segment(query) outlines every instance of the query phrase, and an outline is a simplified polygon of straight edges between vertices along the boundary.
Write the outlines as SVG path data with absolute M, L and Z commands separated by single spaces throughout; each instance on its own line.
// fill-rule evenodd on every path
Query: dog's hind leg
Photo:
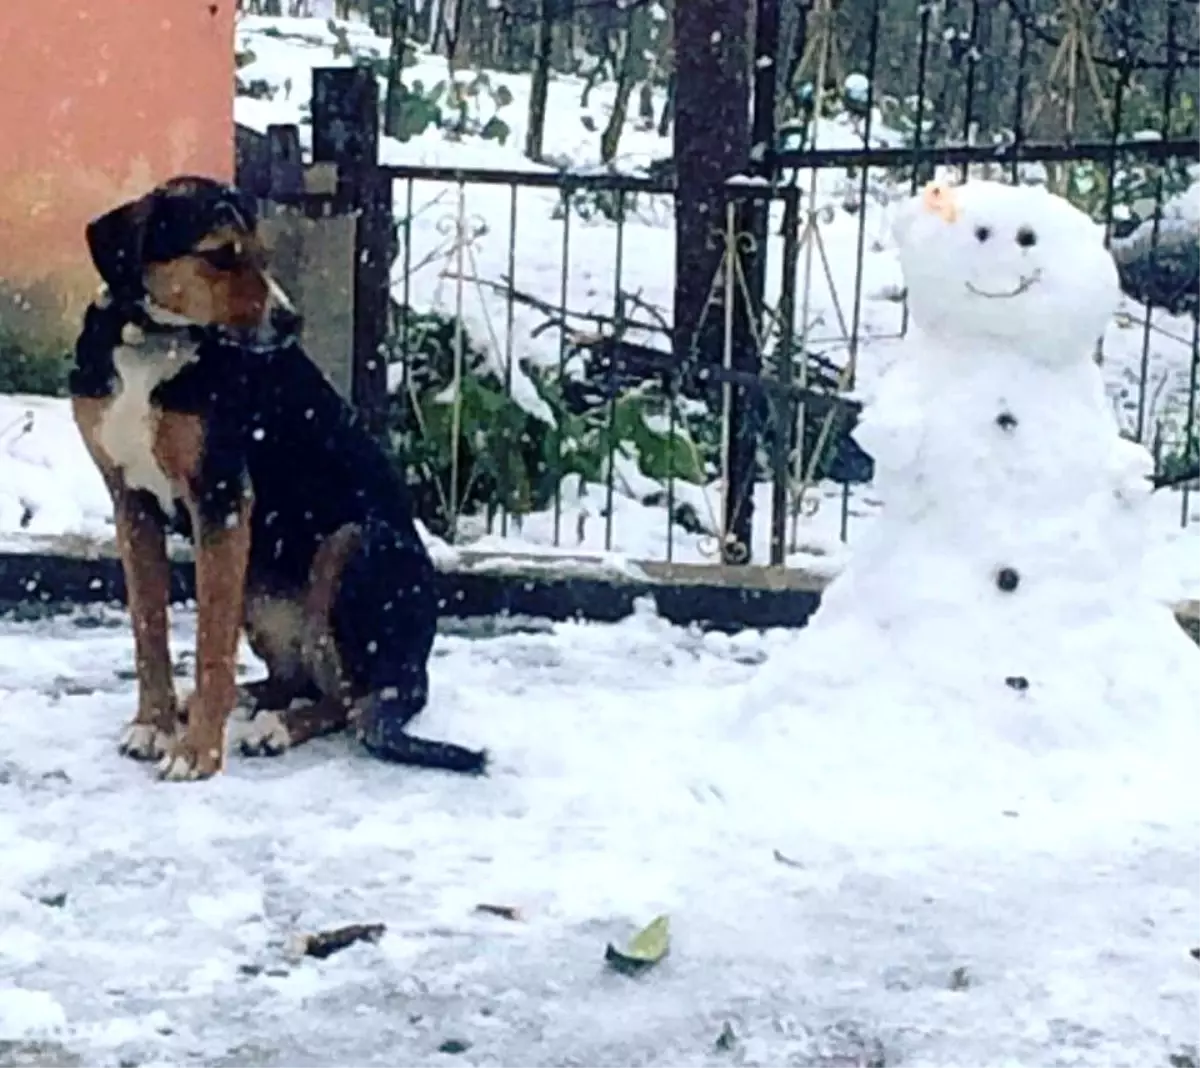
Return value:
M 436 572 L 423 546 L 384 524 L 369 524 L 360 533 L 358 546 L 345 558 L 331 612 L 331 629 L 345 686 L 355 695 L 355 727 L 364 746 L 378 758 L 396 763 L 466 773 L 484 772 L 488 755 L 456 744 L 416 738 L 405 729 L 428 701 L 428 662 L 436 632 L 437 616 Z
M 348 725 L 351 709 L 345 698 L 322 696 L 313 701 L 277 711 L 260 710 L 244 731 L 239 741 L 240 752 L 246 756 L 276 756 L 315 738 L 342 732 Z
M 290 596 L 274 595 L 254 590 L 247 595 L 245 631 L 251 649 L 267 668 L 267 677 L 240 686 L 240 703 L 249 707 L 252 712 L 287 710 L 294 700 L 316 700 L 322 695 L 304 664 L 304 641 L 306 629 L 305 601 L 303 595 Z
M 339 732 L 348 725 L 352 702 L 330 631 L 330 614 L 347 558 L 359 549 L 360 528 L 349 524 L 325 539 L 316 553 L 304 593 L 294 598 L 258 598 L 249 606 L 247 631 L 252 649 L 268 666 L 268 677 L 242 689 L 255 703 L 255 715 L 238 743 L 245 756 L 275 756 L 317 737 Z
M 289 707 L 292 702 L 298 700 L 315 700 L 321 696 L 319 690 L 309 681 L 283 677 L 270 673 L 266 678 L 243 684 L 239 688 L 242 703 L 254 713 L 262 711 L 276 711 Z

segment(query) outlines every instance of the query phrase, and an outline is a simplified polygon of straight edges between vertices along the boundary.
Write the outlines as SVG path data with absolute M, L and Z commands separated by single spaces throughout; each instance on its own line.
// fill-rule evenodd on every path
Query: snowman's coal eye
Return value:
M 1023 248 L 1030 248 L 1037 244 L 1037 237 L 1035 232 L 1029 227 L 1021 227 L 1017 232 L 1016 237 L 1016 241 L 1019 246 Z
M 974 234 L 977 240 L 982 243 L 987 241 L 990 237 L 992 232 L 990 228 L 986 226 L 981 225 L 975 228 Z

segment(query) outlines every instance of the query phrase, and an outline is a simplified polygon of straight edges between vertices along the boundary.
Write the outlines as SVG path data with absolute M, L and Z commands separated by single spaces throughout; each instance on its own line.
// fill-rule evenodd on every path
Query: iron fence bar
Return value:
M 931 5 L 924 3 L 921 7 L 917 75 L 916 102 L 914 122 L 914 137 L 910 152 L 911 177 L 910 182 L 910 194 L 915 195 L 920 185 L 921 155 L 924 148 L 923 139 L 930 38 Z M 909 313 L 908 302 L 906 298 L 902 303 L 900 332 L 903 337 L 907 332 Z
M 402 222 L 404 248 L 403 253 L 403 277 L 401 283 L 402 298 L 399 313 L 399 328 L 401 343 L 401 361 L 400 414 L 402 427 L 408 425 L 407 415 L 411 402 L 411 362 L 409 350 L 409 326 L 411 311 L 413 185 L 410 180 L 406 185 L 404 216 Z M 406 462 L 411 463 L 410 457 L 406 456 Z
M 674 542 L 673 538 L 675 509 L 675 473 L 674 464 L 670 463 L 667 470 L 666 503 L 667 522 L 666 533 L 666 559 L 668 563 L 672 562 Z M 677 388 L 678 376 L 674 373 L 664 376 L 668 410 L 668 440 L 674 443 L 678 429 L 678 415 L 677 408 L 679 393 Z
M 1139 368 L 1139 391 L 1137 408 L 1136 437 L 1141 443 L 1145 430 L 1147 391 L 1153 310 L 1151 305 L 1147 302 L 1143 322 L 1142 350 Z M 1162 140 L 1170 139 L 1171 130 L 1172 106 L 1174 102 L 1176 67 L 1169 64 L 1163 79 L 1162 114 L 1160 128 Z M 1158 249 L 1161 230 L 1161 212 L 1164 196 L 1164 172 L 1160 166 L 1155 177 L 1155 210 L 1151 223 L 1150 248 Z M 1167 17 L 1167 46 L 1166 53 L 1169 59 L 1174 53 L 1176 46 L 1178 3 L 1174 0 L 1168 0 Z
M 966 56 L 967 66 L 962 133 L 962 140 L 969 144 L 972 139 L 972 123 L 975 95 L 975 83 L 978 61 L 978 50 L 977 45 L 979 22 L 979 0 L 972 0 L 971 6 Z M 968 163 L 964 161 L 961 165 L 961 178 L 964 182 L 968 176 Z M 872 47 L 876 43 L 873 38 Z
M 561 261 L 559 295 L 559 343 L 557 369 L 557 381 L 561 382 L 565 373 L 567 346 L 567 309 L 570 263 L 570 230 L 571 214 L 570 205 L 572 188 L 565 185 L 560 188 L 563 211 L 563 227 L 561 247 Z M 562 502 L 561 479 L 556 476 L 561 467 L 563 450 L 562 419 L 557 419 L 554 426 L 555 460 L 556 470 L 553 504 L 553 545 L 557 548 L 560 544 Z
M 1193 315 L 1188 401 L 1184 432 L 1184 451 L 1185 463 L 1193 459 L 1192 452 L 1193 443 L 1196 439 L 1197 425 L 1198 391 L 1200 391 L 1200 316 Z M 1180 523 L 1181 527 L 1186 527 L 1189 522 L 1191 488 L 1186 482 L 1182 489 Z M 1195 460 L 1200 460 L 1200 444 L 1197 443 Z
M 1025 22 L 1018 20 L 1019 39 L 1017 76 L 1014 93 L 1013 128 L 1014 143 L 1018 145 L 1023 143 L 1025 131 L 1024 126 L 1025 99 L 1028 86 L 1029 35 Z M 1009 162 L 1010 172 L 1010 179 L 1014 184 L 1018 182 L 1022 158 L 1015 155 Z
M 459 183 L 456 188 L 456 208 L 454 220 L 454 242 L 452 250 L 455 271 L 454 318 L 452 337 L 452 364 L 450 438 L 450 473 L 448 491 L 450 529 L 450 542 L 457 541 L 460 501 L 459 496 L 464 368 L 465 333 L 463 325 L 466 230 L 465 184 Z
M 737 501 L 734 488 L 733 453 L 733 406 L 734 402 L 733 355 L 737 267 L 736 263 L 738 238 L 736 208 L 733 201 L 727 201 L 724 222 L 724 254 L 721 281 L 723 293 L 720 304 L 722 315 L 722 361 L 719 366 L 725 375 L 721 390 L 721 457 L 722 489 L 719 553 L 722 563 L 739 562 L 730 560 L 729 548 L 737 520 Z
M 846 389 L 854 389 L 862 306 L 862 289 L 864 269 L 865 243 L 870 166 L 863 166 L 861 173 L 859 199 L 860 204 L 856 240 L 854 285 L 850 335 L 848 341 L 848 361 Z M 872 131 L 872 123 L 875 100 L 875 87 L 878 57 L 878 43 L 880 20 L 880 0 L 872 0 L 871 31 L 867 70 L 868 86 L 863 134 L 864 143 L 869 144 Z
M 1036 141 L 998 145 L 941 145 L 901 148 L 875 148 L 792 150 L 777 152 L 769 162 L 779 169 L 824 169 L 857 166 L 881 167 L 886 168 L 927 163 L 947 165 L 992 163 L 999 165 L 1012 163 L 1105 162 L 1112 150 L 1111 139 L 1102 141 L 1080 141 L 1072 144 Z M 1150 162 L 1182 158 L 1200 160 L 1200 139 L 1128 139 L 1120 140 L 1119 147 L 1123 154 L 1144 158 Z M 746 195 L 769 195 L 769 189 L 757 189 L 749 183 L 741 183 Z
M 765 162 L 768 169 L 835 169 L 851 167 L 894 168 L 924 164 L 960 165 L 982 163 L 997 164 L 1071 162 L 1106 162 L 1112 151 L 1112 140 L 1075 142 L 1017 141 L 996 145 L 920 144 L 918 127 L 917 142 L 907 147 L 869 147 L 768 151 Z M 385 165 L 378 168 L 393 179 L 492 186 L 509 185 L 530 188 L 638 193 L 659 196 L 675 194 L 675 182 L 632 175 L 524 172 L 513 170 Z M 1152 162 L 1179 158 L 1200 160 L 1200 141 L 1187 138 L 1140 139 L 1126 138 L 1117 141 L 1120 152 Z M 741 198 L 768 199 L 777 192 L 768 181 L 756 182 L 735 178 L 726 183 L 727 188 Z M 924 101 L 918 100 L 919 112 Z
M 799 260 L 799 231 L 800 225 L 799 190 L 793 186 L 787 189 L 782 223 L 784 236 L 782 275 L 778 312 L 780 339 L 776 370 L 779 393 L 769 398 L 773 412 L 772 439 L 772 500 L 770 550 L 770 563 L 774 566 L 782 566 L 786 553 L 788 486 L 788 463 L 795 417 L 794 406 L 790 402 L 794 371 L 794 337 L 796 310 L 795 289 Z
M 606 441 L 608 457 L 605 492 L 605 551 L 611 551 L 612 547 L 615 471 L 615 455 L 618 444 L 615 437 L 616 390 L 609 390 L 609 396 Z M 621 290 L 623 267 L 625 221 L 625 193 L 618 190 L 616 208 L 617 228 L 614 273 L 614 294 L 613 301 L 614 335 L 619 338 L 623 333 L 624 311 Z M 666 520 L 670 524 L 670 514 Z
M 380 167 L 394 178 L 434 182 L 492 186 L 509 185 L 532 188 L 640 193 L 651 195 L 666 195 L 674 193 L 675 185 L 673 181 L 610 172 L 594 174 L 559 171 L 548 172 L 502 169 L 388 164 Z
M 1123 111 L 1127 86 L 1133 69 L 1127 64 L 1119 67 L 1113 98 L 1113 110 L 1112 127 L 1113 131 L 1112 152 L 1105 162 L 1108 177 L 1103 214 L 1105 227 L 1104 238 L 1106 246 L 1111 242 L 1116 192 L 1116 176 L 1120 153 L 1118 142 L 1124 119 Z
M 508 401 L 512 403 L 513 359 L 515 311 L 514 287 L 516 283 L 516 253 L 518 202 L 518 188 L 514 183 L 510 188 L 508 254 L 506 267 L 509 284 L 505 295 L 506 303 L 506 317 L 504 363 L 504 391 Z M 507 536 L 510 503 L 513 490 L 510 481 L 513 441 L 510 427 L 506 426 L 503 441 L 502 465 L 504 494 L 501 512 L 501 536 Z

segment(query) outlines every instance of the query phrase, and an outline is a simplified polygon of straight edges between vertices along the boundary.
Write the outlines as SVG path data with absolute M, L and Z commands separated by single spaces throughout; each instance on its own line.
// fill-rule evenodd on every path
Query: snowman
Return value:
M 872 787 L 897 764 L 946 777 L 951 794 L 993 772 L 1003 793 L 1010 773 L 982 755 L 1114 746 L 1124 760 L 1138 750 L 1156 783 L 1172 759 L 1184 782 L 1200 737 L 1200 651 L 1143 581 L 1142 559 L 1153 464 L 1147 450 L 1122 438 L 1094 356 L 1119 300 L 1117 273 L 1099 227 L 1068 202 L 1042 189 L 976 181 L 955 187 L 935 182 L 898 207 L 893 227 L 913 322 L 899 355 L 867 401 L 854 438 L 873 458 L 883 511 L 852 545 L 850 563 L 828 588 L 810 624 L 770 658 L 743 705 L 740 722 L 769 733 L 755 751 L 792 760 L 815 791 L 821 765 L 839 782 L 873 762 Z

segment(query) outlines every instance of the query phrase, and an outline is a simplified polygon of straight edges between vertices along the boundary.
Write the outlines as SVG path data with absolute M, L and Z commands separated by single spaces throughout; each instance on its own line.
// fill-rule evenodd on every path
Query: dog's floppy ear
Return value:
M 92 261 L 101 278 L 115 297 L 140 295 L 143 272 L 143 252 L 146 230 L 151 211 L 151 197 L 145 198 L 123 205 L 91 221 L 86 228 L 86 238 Z

